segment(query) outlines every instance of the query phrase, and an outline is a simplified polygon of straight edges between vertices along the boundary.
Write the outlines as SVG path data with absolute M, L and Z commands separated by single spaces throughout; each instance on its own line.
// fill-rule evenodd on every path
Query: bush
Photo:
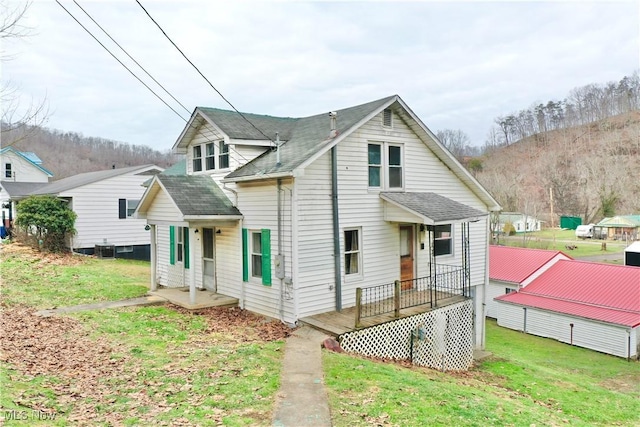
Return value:
M 17 213 L 15 223 L 26 238 L 26 242 L 41 249 L 53 252 L 65 251 L 67 238 L 75 233 L 75 221 L 77 217 L 76 213 L 69 209 L 66 202 L 53 196 L 44 195 L 42 196 L 31 196 L 19 202 L 16 207 Z
M 505 234 L 511 236 L 515 235 L 516 233 L 516 231 L 514 225 L 510 222 L 506 222 L 503 228 L 504 235 Z

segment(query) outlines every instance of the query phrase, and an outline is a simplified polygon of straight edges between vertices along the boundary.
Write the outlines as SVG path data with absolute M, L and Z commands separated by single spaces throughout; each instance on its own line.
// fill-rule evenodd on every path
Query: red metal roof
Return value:
M 496 300 L 577 316 L 630 327 L 640 326 L 640 267 L 605 264 L 572 260 L 560 260 L 520 291 L 497 297 Z
M 489 250 L 489 275 L 490 279 L 516 283 L 520 283 L 548 262 L 558 255 L 568 256 L 560 251 L 533 249 L 503 246 L 490 245 Z

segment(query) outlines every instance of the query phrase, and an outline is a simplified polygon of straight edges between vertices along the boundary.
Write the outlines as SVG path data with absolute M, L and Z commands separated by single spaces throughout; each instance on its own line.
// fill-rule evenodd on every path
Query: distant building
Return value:
M 517 212 L 504 212 L 499 215 L 499 231 L 505 232 L 505 225 L 512 224 L 516 233 L 532 232 L 541 230 L 541 221 L 534 217 Z
M 605 218 L 598 223 L 597 226 L 606 229 L 606 234 L 607 238 L 615 240 L 638 240 L 640 237 L 640 215 L 624 215 L 620 216 L 610 217 Z

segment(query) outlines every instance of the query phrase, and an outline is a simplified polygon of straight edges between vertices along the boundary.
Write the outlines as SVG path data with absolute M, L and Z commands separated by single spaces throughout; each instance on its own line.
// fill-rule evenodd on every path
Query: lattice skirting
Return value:
M 184 278 L 184 268 L 180 265 L 168 265 L 167 268 L 167 287 L 182 287 L 186 286 Z
M 411 360 L 415 364 L 445 371 L 466 370 L 473 364 L 473 303 L 471 299 L 427 312 L 344 334 L 339 337 L 341 347 L 346 351 L 376 357 L 399 360 Z

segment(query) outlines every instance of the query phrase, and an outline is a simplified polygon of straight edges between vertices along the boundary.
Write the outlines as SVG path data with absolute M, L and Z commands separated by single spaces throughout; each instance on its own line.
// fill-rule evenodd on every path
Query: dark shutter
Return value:
M 183 231 L 183 237 L 184 263 L 184 267 L 185 269 L 189 269 L 190 265 L 189 264 L 189 228 L 184 226 Z
M 126 199 L 119 199 L 119 219 L 123 219 L 127 218 L 127 206 Z
M 169 235 L 170 245 L 170 263 L 171 265 L 175 265 L 175 229 L 174 225 L 169 227 L 169 231 L 170 237 Z
M 262 263 L 262 284 L 269 286 L 271 285 L 271 263 L 270 240 L 270 229 L 261 229 Z
M 248 246 L 248 231 L 245 227 L 242 230 L 242 260 L 243 266 L 242 281 L 247 282 L 249 277 Z

